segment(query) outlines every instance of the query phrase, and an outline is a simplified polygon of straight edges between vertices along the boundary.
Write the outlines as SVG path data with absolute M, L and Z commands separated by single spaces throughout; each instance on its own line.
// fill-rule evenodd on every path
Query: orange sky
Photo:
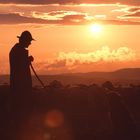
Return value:
M 140 67 L 140 38 L 139 40 L 140 32 L 140 3 L 135 0 L 132 2 L 126 1 L 126 3 L 120 0 L 121 1 L 109 0 L 111 1 L 104 0 L 104 3 L 98 3 L 97 0 L 94 4 L 89 0 L 82 0 L 80 4 L 79 0 L 76 4 L 71 2 L 71 4 L 67 3 L 69 1 L 65 1 L 66 3 L 58 5 L 59 1 L 60 0 L 56 0 L 54 4 L 52 3 L 50 4 L 45 1 L 43 1 L 47 3 L 36 3 L 32 0 L 21 0 L 19 5 L 16 0 L 8 2 L 3 0 L 0 5 L 0 29 L 1 33 L 0 50 L 0 62 L 1 66 L 0 70 L 0 74 L 9 74 L 9 65 L 8 58 L 9 52 L 11 48 L 18 40 L 16 36 L 21 34 L 22 31 L 27 30 L 31 31 L 32 35 L 36 39 L 29 48 L 30 52 L 35 58 L 34 64 L 35 68 L 39 74 L 52 74 L 74 72 L 104 71 L 110 71 L 126 67 Z M 97 33 L 91 31 L 91 25 L 97 23 L 101 25 L 101 32 Z M 87 4 L 81 4 L 83 3 L 89 3 Z

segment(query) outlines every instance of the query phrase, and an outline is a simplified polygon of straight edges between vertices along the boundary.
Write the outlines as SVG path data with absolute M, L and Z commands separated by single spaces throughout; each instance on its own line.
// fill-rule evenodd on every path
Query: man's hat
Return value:
M 25 31 L 23 32 L 22 32 L 21 36 L 17 36 L 17 38 L 20 38 L 24 40 L 30 40 L 31 41 L 36 39 L 33 39 L 31 33 L 29 31 Z

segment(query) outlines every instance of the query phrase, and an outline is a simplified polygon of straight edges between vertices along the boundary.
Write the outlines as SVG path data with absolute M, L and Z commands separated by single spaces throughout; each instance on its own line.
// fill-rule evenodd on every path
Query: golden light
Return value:
M 100 33 L 102 30 L 102 25 L 100 24 L 94 24 L 90 26 L 91 31 L 96 34 Z

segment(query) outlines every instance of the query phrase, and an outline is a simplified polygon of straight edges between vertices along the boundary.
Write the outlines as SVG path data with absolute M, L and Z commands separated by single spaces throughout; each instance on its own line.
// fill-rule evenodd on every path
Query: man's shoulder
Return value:
M 26 50 L 22 47 L 17 43 L 18 44 L 16 44 L 12 47 L 11 52 L 24 52 Z
M 27 57 L 28 55 L 28 50 L 24 49 L 23 47 L 18 44 L 15 44 L 11 50 L 9 55 L 11 56 L 9 57 L 17 57 L 15 58 Z
M 17 47 L 20 45 L 18 43 L 14 45 L 11 49 L 11 51 L 14 51 L 19 50 L 20 47 Z
M 11 56 L 17 56 L 22 54 L 23 53 L 20 46 L 18 45 L 20 44 L 16 44 L 11 48 L 10 55 Z

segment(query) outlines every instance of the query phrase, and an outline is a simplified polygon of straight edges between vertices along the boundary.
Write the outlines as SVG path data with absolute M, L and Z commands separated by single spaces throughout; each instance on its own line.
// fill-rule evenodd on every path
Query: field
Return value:
M 94 84 L 88 85 L 81 84 L 74 86 L 68 85 L 64 86 L 58 81 L 54 81 L 44 89 L 36 87 L 34 87 L 32 93 L 21 95 L 14 95 L 10 93 L 9 85 L 0 85 L 0 100 L 1 114 L 0 118 L 1 126 L 1 137 L 6 140 L 72 140 L 133 140 L 140 139 L 139 132 L 140 134 L 140 113 L 139 109 L 140 103 L 140 86 L 136 85 L 131 85 L 127 87 L 120 86 L 115 86 L 110 82 L 108 81 L 101 85 Z

